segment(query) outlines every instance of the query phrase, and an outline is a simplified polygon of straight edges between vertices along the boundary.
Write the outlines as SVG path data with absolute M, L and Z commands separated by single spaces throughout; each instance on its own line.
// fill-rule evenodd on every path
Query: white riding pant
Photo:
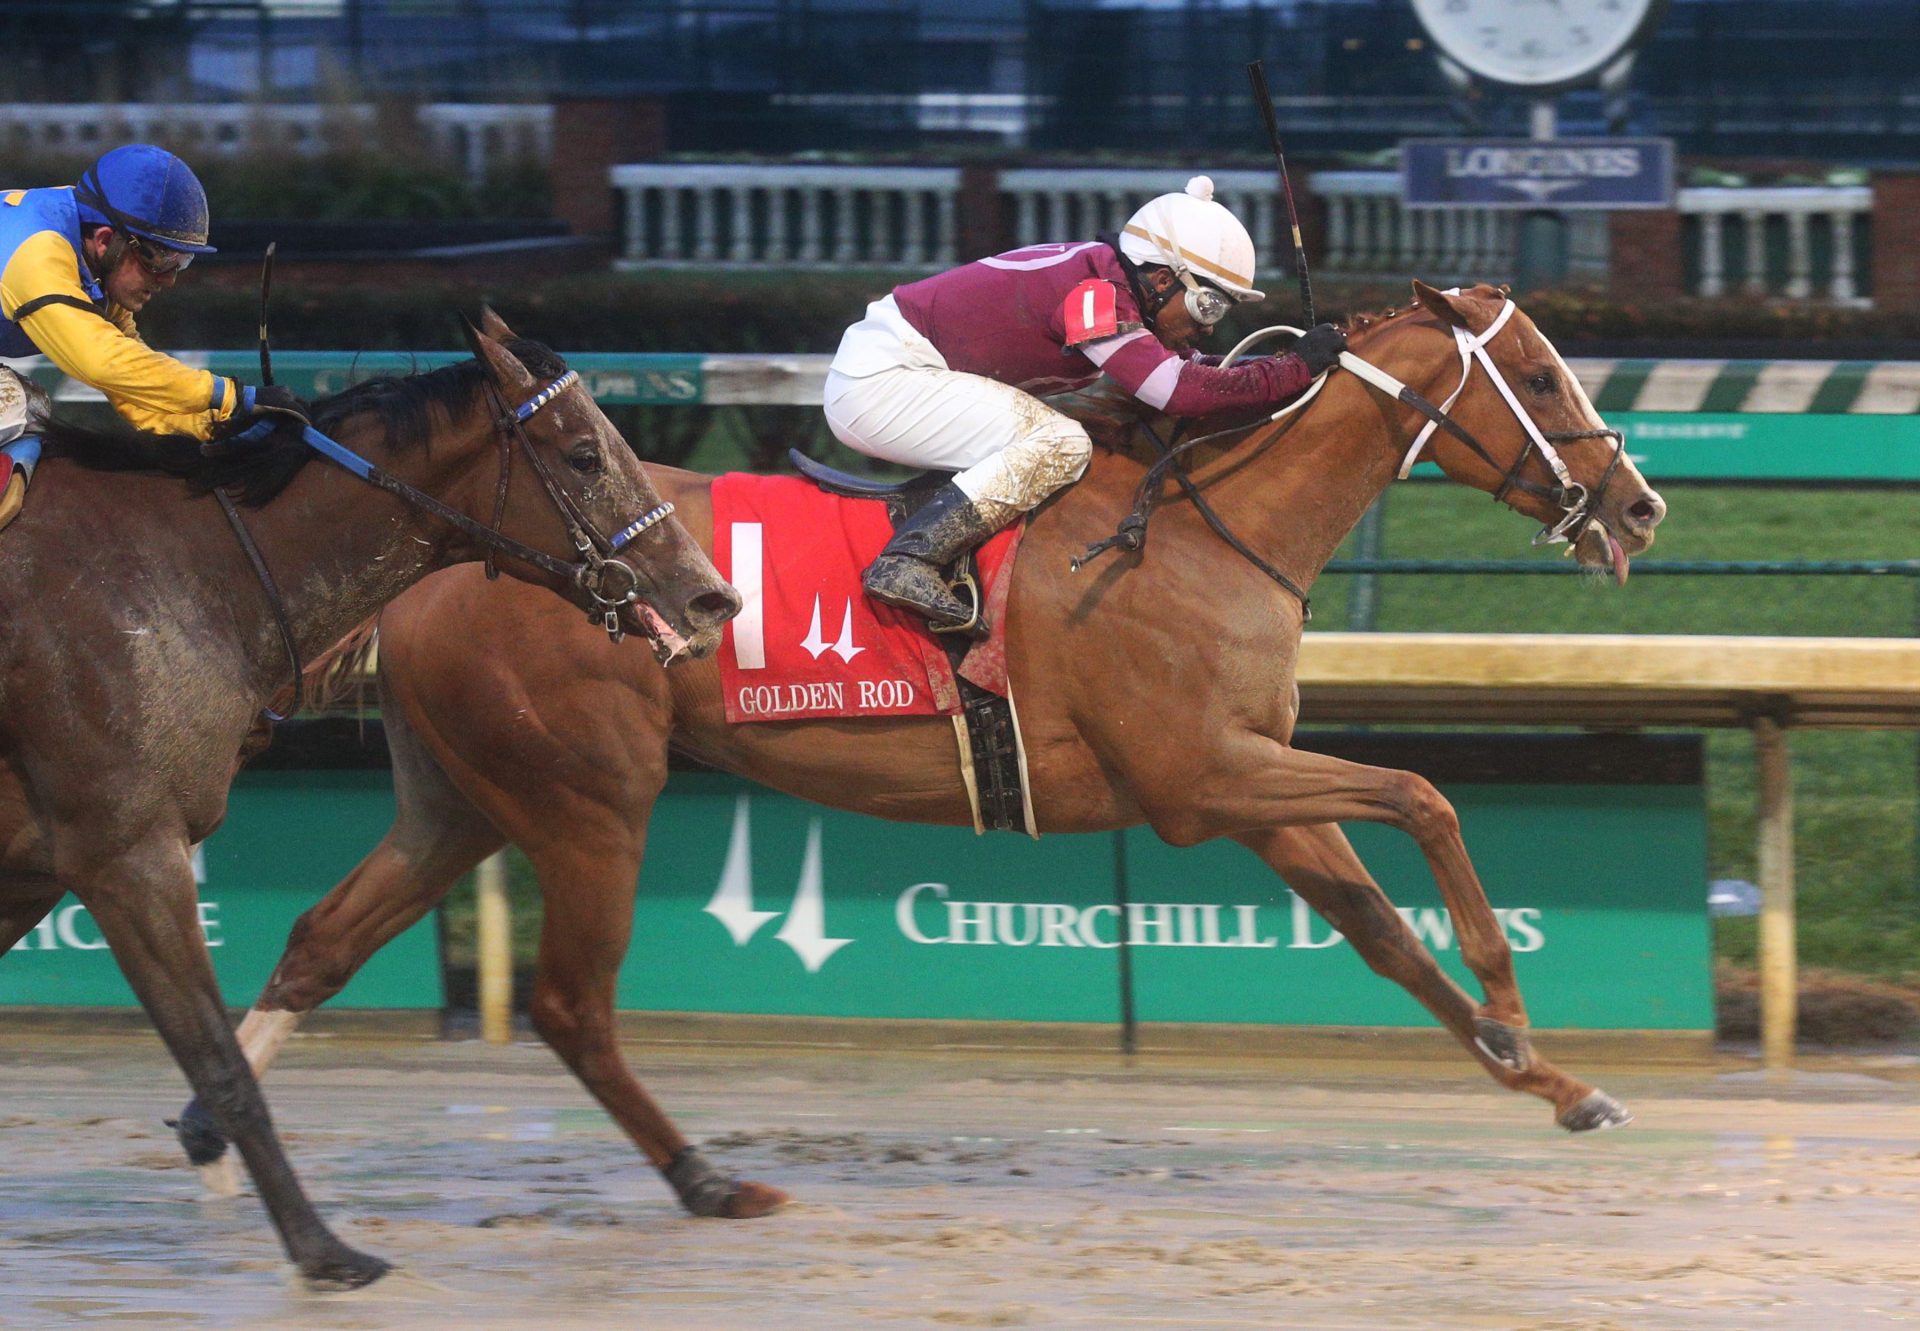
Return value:
M 848 329 L 828 375 L 824 394 L 825 416 L 835 437 L 858 453 L 907 466 L 958 471 L 954 483 L 992 520 L 1005 521 L 1028 510 L 1084 473 L 1092 452 L 1086 428 L 1026 392 L 991 379 L 949 369 L 937 349 L 901 318 L 890 296 L 869 306 L 869 318 Z

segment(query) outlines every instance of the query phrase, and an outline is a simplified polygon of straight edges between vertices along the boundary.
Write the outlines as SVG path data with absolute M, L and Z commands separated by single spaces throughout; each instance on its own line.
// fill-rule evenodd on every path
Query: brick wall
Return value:
M 617 211 L 614 191 L 607 175 L 615 164 L 656 159 L 664 155 L 667 139 L 665 105 L 660 99 L 577 98 L 554 101 L 553 148 L 550 169 L 554 216 L 567 221 L 575 235 L 612 233 L 617 227 Z
M 1684 295 L 1684 264 L 1681 216 L 1677 211 L 1615 211 L 1609 218 L 1610 260 L 1609 293 L 1619 300 L 1656 300 Z
M 1920 174 L 1876 172 L 1873 178 L 1872 240 L 1871 244 L 1872 294 L 1875 307 L 1882 310 L 1912 310 L 1920 307 Z

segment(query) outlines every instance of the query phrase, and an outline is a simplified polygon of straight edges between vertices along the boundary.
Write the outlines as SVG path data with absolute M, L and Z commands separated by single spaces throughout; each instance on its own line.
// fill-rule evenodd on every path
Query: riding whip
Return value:
M 1316 322 L 1308 265 L 1296 205 L 1291 190 L 1289 176 L 1276 120 L 1261 61 L 1256 59 L 1246 66 L 1254 101 L 1261 115 L 1276 161 L 1296 255 L 1296 265 L 1306 326 L 1312 327 Z
M 260 281 L 261 291 L 259 309 L 258 334 L 259 354 L 263 386 L 270 386 L 274 383 L 271 367 L 268 331 L 268 312 L 273 266 L 277 242 L 270 242 L 265 251 Z

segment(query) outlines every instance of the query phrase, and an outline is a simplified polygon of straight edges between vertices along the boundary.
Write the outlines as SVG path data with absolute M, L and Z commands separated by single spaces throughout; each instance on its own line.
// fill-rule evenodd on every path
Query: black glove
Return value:
M 1332 324 L 1322 323 L 1307 331 L 1298 338 L 1291 349 L 1315 377 L 1337 364 L 1340 353 L 1347 348 L 1347 335 L 1343 330 Z
M 281 385 L 258 386 L 242 386 L 240 405 L 230 418 L 216 427 L 212 439 L 202 445 L 202 452 L 212 456 L 261 445 L 282 428 L 303 429 L 310 425 L 310 406 L 296 394 Z
M 310 424 L 311 408 L 303 399 L 283 385 L 243 386 L 240 412 L 235 413 L 254 417 L 273 416 L 297 419 L 303 427 Z

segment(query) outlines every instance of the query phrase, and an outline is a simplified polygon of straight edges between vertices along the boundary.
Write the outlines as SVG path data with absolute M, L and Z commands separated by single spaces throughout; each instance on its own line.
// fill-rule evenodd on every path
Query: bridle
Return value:
M 1624 436 L 1612 428 L 1543 432 L 1524 409 L 1486 348 L 1518 308 L 1509 297 L 1485 333 L 1474 335 L 1457 326 L 1451 329 L 1461 361 L 1461 381 L 1439 407 L 1394 376 L 1348 350 L 1340 353 L 1339 365 L 1427 418 L 1405 455 L 1396 477 L 1406 479 L 1436 430 L 1445 430 L 1503 477 L 1491 496 L 1498 502 L 1514 491 L 1539 498 L 1562 510 L 1562 517 L 1536 534 L 1534 544 L 1576 541 L 1593 521 L 1599 500 L 1624 458 Z M 1134 508 L 1110 538 L 1092 545 L 1069 563 L 1074 572 L 1108 549 L 1142 550 L 1149 520 L 1165 477 L 1170 470 L 1210 527 L 1253 565 L 1300 601 L 1307 619 L 1312 617 L 1306 590 L 1235 537 L 1206 503 L 1185 467 L 1185 456 L 1198 445 L 1244 434 L 1307 407 L 1326 384 L 1326 371 L 1303 394 L 1281 409 L 1255 421 L 1192 438 L 1169 448 L 1148 425 L 1140 426 L 1163 452 L 1137 488 Z M 1465 389 L 1475 361 L 1481 364 L 1526 433 L 1528 443 L 1504 469 L 1478 438 L 1449 413 Z M 1589 438 L 1611 438 L 1615 444 L 1612 458 L 1592 492 L 1574 480 L 1554 444 Z M 1248 335 L 1221 361 L 1224 367 L 1260 341 L 1279 334 L 1302 335 L 1302 329 L 1275 325 Z M 1557 481 L 1547 486 L 1524 478 L 1519 473 L 1536 449 Z
M 1458 325 L 1451 328 L 1461 362 L 1461 382 L 1437 409 L 1402 382 L 1348 351 L 1341 354 L 1341 365 L 1428 417 L 1406 453 L 1396 476 L 1405 480 L 1436 430 L 1444 430 L 1499 473 L 1502 467 L 1476 437 L 1448 414 L 1468 383 L 1474 362 L 1480 363 L 1527 435 L 1528 443 L 1503 472 L 1501 484 L 1491 493 L 1494 501 L 1503 501 L 1512 490 L 1535 497 L 1563 510 L 1559 522 L 1544 526 L 1534 539 L 1535 545 L 1578 540 L 1591 523 L 1599 499 L 1624 458 L 1624 438 L 1620 431 L 1605 427 L 1587 430 L 1543 432 L 1526 411 L 1486 349 L 1518 308 L 1510 298 L 1484 333 L 1474 335 Z M 1574 480 L 1554 445 L 1589 438 L 1610 438 L 1614 444 L 1613 456 L 1593 492 Z M 1519 473 L 1536 449 L 1558 482 L 1547 486 L 1522 478 Z
M 558 483 L 525 430 L 525 422 L 579 381 L 578 372 L 569 370 L 525 402 L 511 409 L 490 377 L 487 381 L 488 398 L 495 412 L 493 427 L 500 444 L 501 469 L 492 524 L 483 524 L 381 468 L 310 425 L 301 432 L 308 445 L 359 478 L 452 525 L 487 548 L 490 576 L 496 554 L 556 575 L 590 601 L 588 620 L 598 620 L 615 643 L 625 636 L 617 618 L 620 607 L 639 600 L 637 575 L 616 557 L 636 539 L 675 512 L 673 503 L 663 501 L 610 536 L 603 535 Z M 562 560 L 505 535 L 498 528 L 503 521 L 516 441 L 563 519 L 579 559 Z M 302 660 L 277 585 L 225 491 L 215 491 L 271 602 L 294 673 L 295 703 L 284 716 L 267 708 L 268 717 L 279 722 L 298 711 L 304 696 Z

